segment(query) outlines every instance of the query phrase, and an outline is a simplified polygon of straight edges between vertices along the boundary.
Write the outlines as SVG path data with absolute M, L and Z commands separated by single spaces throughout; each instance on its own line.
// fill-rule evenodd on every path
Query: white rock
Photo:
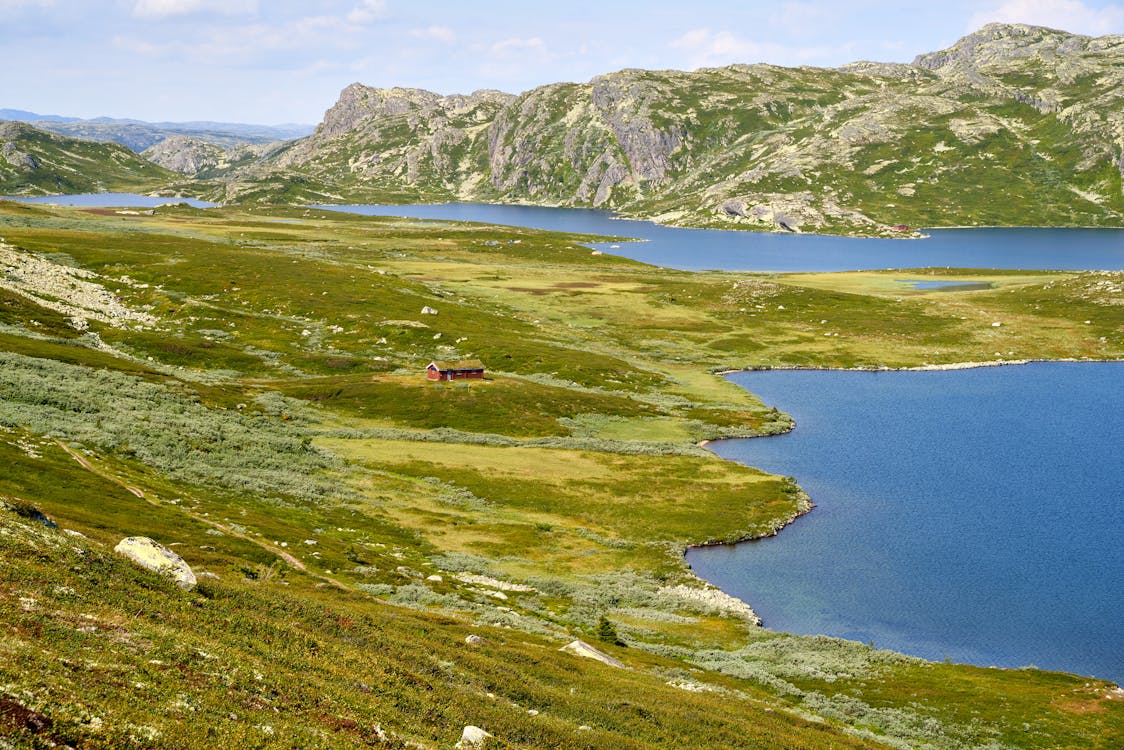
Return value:
M 421 314 L 434 315 L 438 314 L 437 310 L 429 306 L 424 306 L 421 310 Z
M 1002 323 L 997 321 L 998 322 L 994 322 L 990 325 L 993 327 L 1001 327 L 1002 325 Z
M 596 660 L 607 665 L 620 668 L 625 666 L 623 663 L 611 656 L 580 640 L 576 640 L 558 649 L 561 651 L 575 655 Z
M 433 574 L 426 577 L 426 581 L 439 582 L 443 582 L 443 577 L 437 574 Z
M 463 728 L 461 740 L 454 747 L 460 750 L 464 750 L 470 748 L 478 748 L 483 747 L 487 739 L 493 735 L 480 728 L 472 725 L 468 725 Z
M 147 537 L 127 537 L 117 544 L 113 551 L 128 558 L 146 569 L 171 577 L 180 588 L 189 590 L 197 584 L 196 576 L 186 562 L 175 552 Z
M 481 645 L 486 642 L 485 639 L 480 636 L 473 634 L 469 634 L 465 639 L 465 643 L 469 645 Z

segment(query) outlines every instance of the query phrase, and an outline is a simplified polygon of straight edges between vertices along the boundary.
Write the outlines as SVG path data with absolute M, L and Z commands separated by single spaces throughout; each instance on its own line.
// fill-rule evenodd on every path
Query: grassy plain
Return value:
M 770 275 L 678 272 L 593 254 L 570 236 L 501 227 L 360 217 L 298 208 L 160 209 L 152 216 L 0 204 L 0 250 L 50 260 L 74 288 L 6 271 L 0 278 L 0 475 L 0 627 L 0 725 L 12 746 L 369 746 L 450 747 L 465 724 L 482 725 L 498 747 L 1118 747 L 1124 737 L 1124 701 L 1109 683 L 1069 675 L 934 664 L 844 641 L 775 634 L 692 577 L 681 559 L 686 544 L 770 534 L 807 506 L 794 482 L 722 461 L 695 443 L 706 438 L 787 430 L 789 418 L 713 373 L 753 366 L 905 366 L 1025 358 L 1120 358 L 1124 353 L 1123 275 L 959 270 Z M 119 538 L 139 533 L 171 545 L 198 571 L 214 574 L 186 594 L 110 553 Z M 628 647 L 598 643 L 628 667 L 620 671 L 556 651 L 569 638 L 593 640 L 605 616 Z M 483 358 L 490 377 L 472 385 L 428 383 L 421 372 L 429 359 Z M 77 294 L 81 282 L 95 284 L 151 323 L 97 318 L 98 299 Z M 902 282 L 934 273 L 991 285 L 972 291 L 919 291 Z M 38 526 L 31 507 L 84 538 Z M 464 644 L 469 632 L 487 639 L 481 647 Z

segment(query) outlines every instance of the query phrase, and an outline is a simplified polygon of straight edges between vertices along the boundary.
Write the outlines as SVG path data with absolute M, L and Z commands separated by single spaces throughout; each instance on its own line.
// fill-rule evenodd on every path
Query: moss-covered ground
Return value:
M 808 506 L 793 481 L 722 461 L 695 443 L 707 438 L 782 432 L 790 420 L 714 373 L 723 369 L 766 366 L 894 367 L 1025 358 L 1118 358 L 1124 354 L 1122 274 L 996 272 L 974 269 L 779 275 L 674 272 L 588 251 L 574 237 L 510 228 L 350 216 L 299 208 L 158 209 L 153 217 L 0 203 L 0 236 L 7 247 L 77 270 L 153 323 L 76 322 L 63 306 L 74 294 L 9 274 L 0 278 L 0 701 L 0 747 L 249 747 L 452 746 L 466 723 L 484 727 L 497 747 L 1119 747 L 1124 739 L 1124 701 L 1109 683 L 1071 675 L 929 663 L 845 641 L 772 633 L 693 578 L 681 559 L 686 544 L 770 534 Z M 141 534 L 172 546 L 202 577 L 187 593 L 111 553 L 118 540 Z M 484 382 L 431 383 L 422 374 L 429 359 L 481 358 L 489 370 Z M 556 650 L 574 637 L 593 642 L 626 664 L 618 670 Z M 966 291 L 918 291 L 905 281 L 937 274 L 982 285 Z M 604 617 L 626 646 L 596 640 Z

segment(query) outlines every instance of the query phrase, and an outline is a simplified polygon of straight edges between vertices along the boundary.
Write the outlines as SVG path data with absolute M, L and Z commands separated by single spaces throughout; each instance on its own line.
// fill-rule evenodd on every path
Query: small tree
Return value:
M 626 645 L 620 639 L 618 634 L 613 624 L 609 621 L 605 615 L 601 615 L 597 627 L 597 635 L 598 639 L 604 642 L 620 646 Z

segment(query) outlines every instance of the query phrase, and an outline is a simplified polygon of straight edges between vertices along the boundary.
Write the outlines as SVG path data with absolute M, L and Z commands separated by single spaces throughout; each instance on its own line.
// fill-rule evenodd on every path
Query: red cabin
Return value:
M 911 228 L 909 225 L 899 224 L 891 226 L 891 230 L 895 232 L 907 232 L 911 230 Z
M 485 367 L 480 360 L 464 360 L 454 363 L 449 363 L 435 360 L 430 362 L 426 369 L 427 378 L 436 381 L 448 381 L 466 379 L 483 379 Z

